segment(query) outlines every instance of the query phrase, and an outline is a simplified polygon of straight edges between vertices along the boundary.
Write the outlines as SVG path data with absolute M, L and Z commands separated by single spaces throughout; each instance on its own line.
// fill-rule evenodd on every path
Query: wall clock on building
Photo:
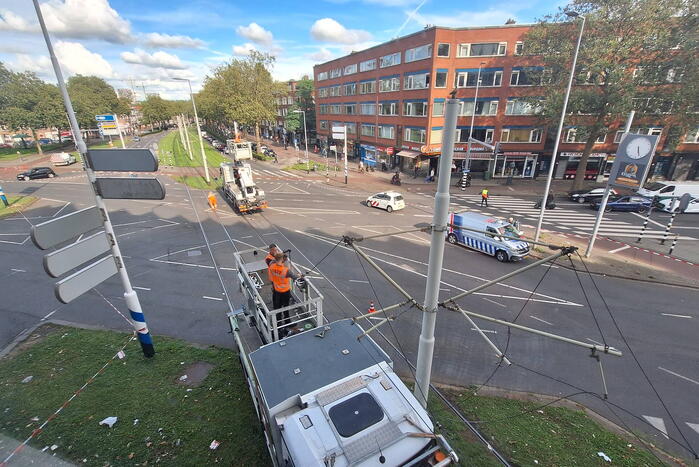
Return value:
M 647 139 L 643 137 L 635 136 L 630 136 L 631 139 L 626 146 L 626 154 L 629 158 L 634 159 L 640 159 L 646 156 L 650 153 L 652 149 L 651 142 Z

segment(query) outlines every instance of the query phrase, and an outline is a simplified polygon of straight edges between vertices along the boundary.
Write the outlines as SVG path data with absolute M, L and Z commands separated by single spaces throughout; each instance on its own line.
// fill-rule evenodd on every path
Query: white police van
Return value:
M 518 230 L 507 221 L 473 212 L 463 212 L 459 213 L 450 213 L 449 226 L 445 240 L 452 244 L 459 244 L 495 257 L 500 262 L 521 260 L 529 254 L 530 246 L 526 241 L 507 239 L 501 236 L 520 237 Z M 480 232 L 455 228 L 451 225 L 476 230 Z

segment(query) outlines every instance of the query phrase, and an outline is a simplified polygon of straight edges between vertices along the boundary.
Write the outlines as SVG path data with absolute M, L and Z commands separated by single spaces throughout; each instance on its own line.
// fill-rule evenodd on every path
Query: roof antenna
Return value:
M 382 451 L 378 442 L 379 441 L 376 441 L 377 445 L 378 448 L 380 453 L 379 461 L 382 465 L 383 464 L 386 462 L 386 459 L 382 452 Z

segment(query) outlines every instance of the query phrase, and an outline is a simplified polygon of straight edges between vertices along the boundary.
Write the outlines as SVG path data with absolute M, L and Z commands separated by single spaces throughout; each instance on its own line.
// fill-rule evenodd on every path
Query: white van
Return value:
M 513 226 L 504 220 L 472 212 L 462 212 L 460 213 L 451 213 L 449 222 L 450 226 L 447 231 L 446 240 L 452 244 L 459 244 L 477 250 L 495 257 L 500 262 L 520 260 L 529 255 L 530 245 L 525 241 L 502 238 L 502 236 L 519 237 L 519 231 Z M 451 226 L 464 227 L 477 231 L 455 228 Z
M 76 162 L 76 158 L 72 155 L 64 152 L 59 152 L 61 153 L 56 153 L 51 155 L 50 159 L 51 163 L 55 166 L 70 165 Z
M 670 198 L 678 198 L 688 192 L 694 198 L 699 197 L 699 182 L 685 182 L 659 181 L 646 184 L 645 186 L 637 190 L 637 194 L 651 198 L 658 195 L 659 201 Z

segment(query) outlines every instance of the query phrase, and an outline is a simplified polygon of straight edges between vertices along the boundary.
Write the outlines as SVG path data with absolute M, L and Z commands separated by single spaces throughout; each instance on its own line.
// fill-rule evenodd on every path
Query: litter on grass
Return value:
M 598 456 L 603 458 L 606 462 L 610 462 L 612 461 L 610 457 L 609 457 L 603 452 L 598 452 L 597 454 Z
M 211 450 L 215 450 L 220 444 L 221 443 L 216 440 L 213 440 L 210 445 L 209 447 Z
M 110 429 L 117 421 L 117 417 L 108 417 L 99 422 L 99 425 L 107 425 Z
M 33 377 L 34 376 L 28 376 L 26 377 L 20 382 L 24 383 L 28 383 L 32 381 Z

